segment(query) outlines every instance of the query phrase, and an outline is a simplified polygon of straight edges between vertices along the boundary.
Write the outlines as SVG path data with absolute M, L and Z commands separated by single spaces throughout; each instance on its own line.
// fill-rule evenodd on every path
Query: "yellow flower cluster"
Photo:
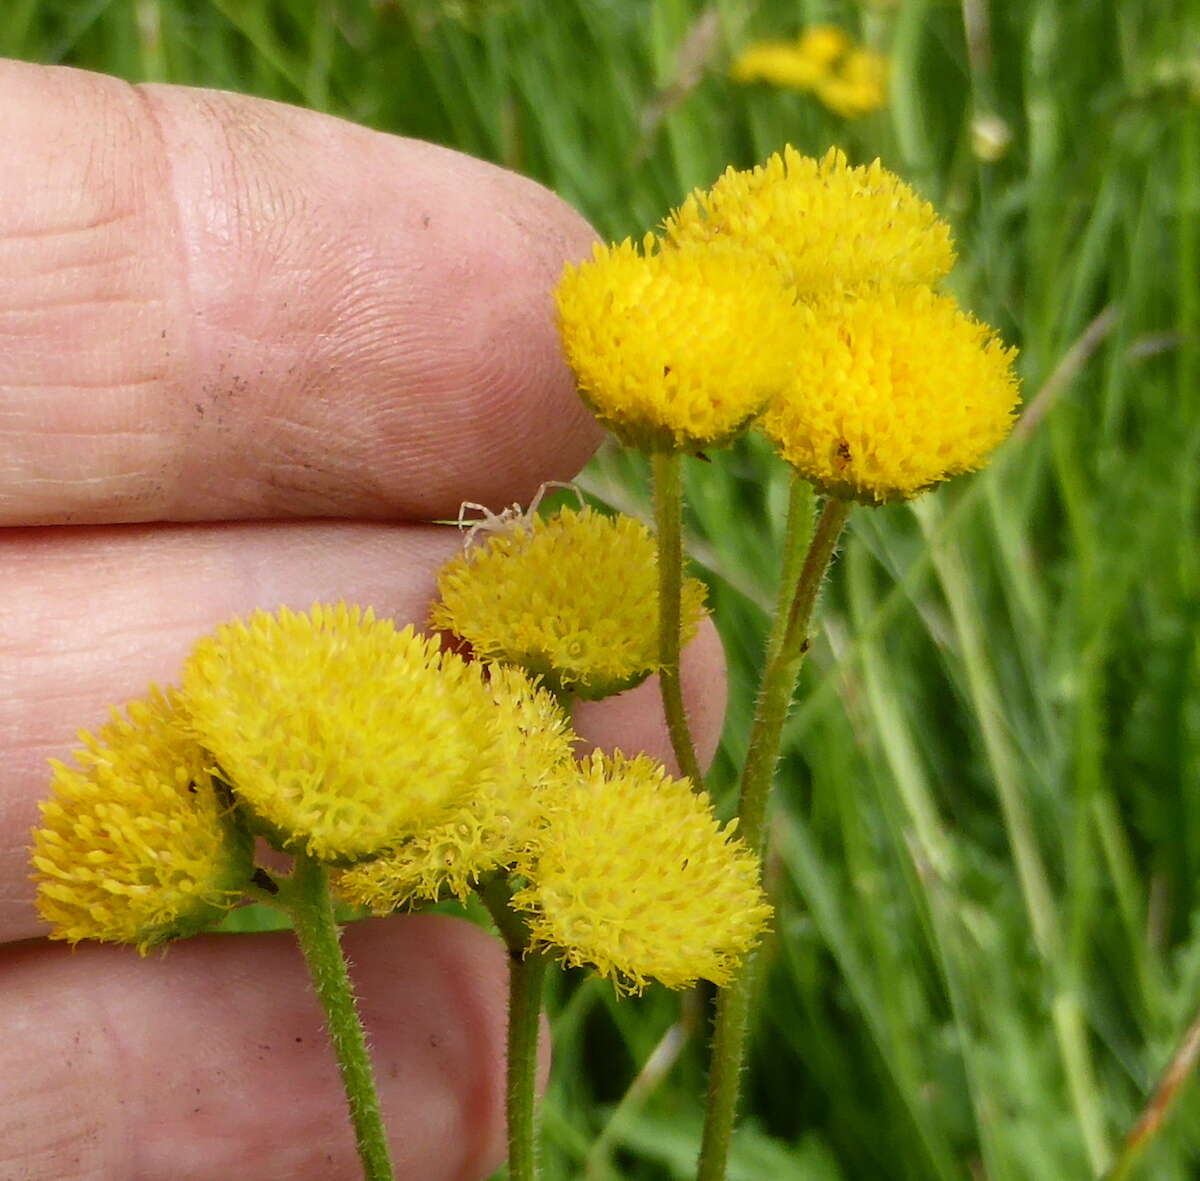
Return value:
M 740 54 L 731 67 L 731 78 L 740 83 L 764 82 L 779 87 L 813 93 L 824 105 L 843 118 L 852 119 L 882 108 L 886 102 L 886 59 L 876 51 L 854 44 L 846 33 L 836 26 L 816 25 L 808 28 L 797 39 L 790 41 L 764 41 L 751 44 Z
M 954 301 L 923 286 L 879 293 L 869 298 L 840 298 L 815 303 L 809 324 L 796 343 L 796 375 L 793 385 L 765 413 L 761 426 L 785 460 L 828 493 L 869 503 L 912 497 L 940 480 L 980 467 L 985 456 L 1010 432 L 1019 389 L 1011 368 L 1014 350 L 1004 348 L 989 328 L 963 313 Z
M 86 939 L 136 944 L 143 954 L 158 944 L 206 928 L 238 900 L 251 871 L 251 844 L 232 821 L 229 807 L 208 771 L 209 758 L 187 729 L 177 696 L 152 691 L 148 698 L 128 704 L 125 718 L 116 713 L 97 735 L 80 734 L 85 747 L 75 752 L 76 768 L 53 762 L 53 798 L 41 804 L 41 826 L 35 831 L 32 852 L 39 914 L 52 926 L 52 937 L 75 942 Z
M 849 289 L 935 283 L 949 272 L 955 260 L 949 227 L 929 204 L 877 160 L 866 166 L 850 166 L 843 151 L 833 148 L 819 159 L 804 156 L 789 146 L 752 170 L 727 169 L 709 190 L 693 192 L 665 221 L 665 236 L 675 247 L 734 243 L 765 258 L 782 273 L 792 293 L 803 300 Z
M 628 240 L 612 247 L 596 246 L 590 263 L 567 267 L 556 289 L 559 323 L 567 358 L 576 373 L 580 395 L 604 425 L 626 443 L 651 452 L 721 446 L 741 432 L 790 376 L 786 349 L 797 328 L 794 308 L 782 294 L 780 278 L 740 250 L 663 251 L 649 234 L 640 248 Z
M 761 410 L 763 424 L 779 452 L 801 475 L 827 494 L 877 503 L 913 496 L 937 481 L 977 468 L 1010 430 L 1019 394 L 1012 353 L 991 333 L 932 290 L 955 262 L 949 228 L 929 204 L 878 162 L 853 167 L 837 148 L 816 160 L 788 148 L 751 170 L 728 169 L 707 191 L 695 191 L 665 219 L 661 242 L 641 255 L 623 246 L 619 267 L 600 249 L 593 262 L 566 271 L 558 290 L 561 335 L 586 401 L 628 443 L 673 437 L 678 448 L 711 446 L 712 434 L 695 434 L 699 406 L 729 406 L 720 391 L 743 361 L 740 350 L 725 352 L 731 332 L 747 344 L 746 320 L 728 305 L 724 324 L 705 319 L 701 344 L 679 315 L 646 294 L 654 285 L 649 260 L 683 259 L 695 285 L 705 284 L 704 256 L 735 257 L 781 279 L 794 320 L 786 341 L 772 359 L 786 361 L 788 376 Z M 654 362 L 668 355 L 681 387 L 668 391 Z M 677 359 L 676 344 L 704 360 L 698 370 Z M 691 308 L 705 303 L 699 291 L 689 295 Z M 812 50 L 818 56 L 830 52 L 829 40 Z M 753 374 L 765 373 L 765 360 L 757 358 Z M 730 422 L 749 411 L 749 398 Z M 727 374 L 716 384 L 705 375 Z
M 555 948 L 570 963 L 594 965 L 621 986 L 641 988 L 650 977 L 680 988 L 702 976 L 721 983 L 760 933 L 769 912 L 757 883 L 754 858 L 691 790 L 647 757 L 573 759 L 575 736 L 556 697 L 517 667 L 467 663 L 435 642 L 352 606 L 318 604 L 305 614 L 283 609 L 227 624 L 199 642 L 185 666 L 182 689 L 136 701 L 75 753 L 76 767 L 54 764 L 54 797 L 44 804 L 32 851 L 39 907 L 55 938 L 133 942 L 142 951 L 207 928 L 251 889 L 254 834 L 341 868 L 337 884 L 342 897 L 381 912 L 450 894 L 461 899 L 488 874 L 519 872 L 525 885 L 518 897 L 537 944 Z M 635 530 L 586 511 L 569 515 L 562 528 L 597 537 L 604 528 L 635 551 L 649 542 Z M 641 553 L 639 563 L 652 569 L 654 555 Z
M 381 914 L 445 891 L 464 897 L 471 883 L 488 871 L 513 864 L 526 884 L 513 895 L 512 905 L 527 921 L 533 946 L 552 950 L 569 966 L 591 966 L 622 990 L 639 991 L 652 979 L 679 990 L 702 978 L 724 985 L 761 934 L 771 913 L 758 880 L 757 858 L 735 835 L 733 825 L 721 829 L 707 801 L 695 793 L 689 781 L 671 779 L 662 765 L 644 755 L 633 758 L 596 752 L 584 761 L 560 760 L 530 791 L 530 801 L 516 824 L 508 811 L 499 829 L 487 807 L 465 811 L 427 844 L 420 841 L 340 874 L 336 886 L 341 897 Z M 490 826 L 500 851 L 490 856 L 478 834 Z
M 184 670 L 183 693 L 198 737 L 254 817 L 283 849 L 298 848 L 322 860 L 350 862 L 393 846 L 412 833 L 441 822 L 473 792 L 491 784 L 502 771 L 494 723 L 497 711 L 478 669 L 442 649 L 437 641 L 355 607 L 316 605 L 309 613 L 263 612 L 224 626 L 197 645 Z
M 535 944 L 556 951 L 569 966 L 591 965 L 621 988 L 639 992 L 652 977 L 670 988 L 685 989 L 702 977 L 723 986 L 759 937 L 771 913 L 759 883 L 757 857 L 734 835 L 733 826 L 721 828 L 707 801 L 696 794 L 689 780 L 671 779 L 662 766 L 648 757 L 596 754 L 543 790 L 542 819 L 520 867 L 530 883 L 513 896 L 513 906 L 524 912 Z
M 526 846 L 539 808 L 539 791 L 546 781 L 571 763 L 574 735 L 554 696 L 531 682 L 519 669 L 497 666 L 490 670 L 487 689 L 505 725 L 498 727 L 504 774 L 480 785 L 444 822 L 418 832 L 379 857 L 351 867 L 338 875 L 337 890 L 344 899 L 382 915 L 423 900 L 435 900 L 447 893 L 464 901 L 474 883 L 486 873 L 507 867 Z
M 657 547 L 652 534 L 639 520 L 623 515 L 608 517 L 587 507 L 578 512 L 567 507 L 550 518 L 535 517 L 494 534 L 446 564 L 438 574 L 439 601 L 431 608 L 430 625 L 468 640 L 475 655 L 487 661 L 514 664 L 539 675 L 549 687 L 588 699 L 602 698 L 631 688 L 659 669 Z M 685 578 L 682 593 L 682 641 L 685 645 L 695 634 L 704 612 L 705 588 L 697 579 Z

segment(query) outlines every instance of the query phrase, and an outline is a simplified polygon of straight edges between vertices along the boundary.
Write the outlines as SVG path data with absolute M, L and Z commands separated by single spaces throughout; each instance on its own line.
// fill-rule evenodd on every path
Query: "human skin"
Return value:
M 284 935 L 195 938 L 142 961 L 130 948 L 49 944 L 35 911 L 26 851 L 52 757 L 67 758 L 77 729 L 102 725 L 109 707 L 174 681 L 191 642 L 219 622 L 254 609 L 345 598 L 406 621 L 423 621 L 437 565 L 461 543 L 455 530 L 419 522 L 454 517 L 462 499 L 503 507 L 577 471 L 599 441 L 558 351 L 549 292 L 564 262 L 587 253 L 593 231 L 556 197 L 525 179 L 444 149 L 369 131 L 311 112 L 225 93 L 127 83 L 78 71 L 0 62 L 0 526 L 0 1123 L 0 1175 L 58 1181 L 352 1178 L 357 1168 L 338 1080 L 298 954 Z M 457 1181 L 486 1176 L 502 1154 L 505 953 L 486 933 L 455 919 L 415 916 L 356 924 L 346 933 L 400 1178 Z M 591 743 L 670 756 L 655 684 L 579 710 L 578 725 Z M 714 632 L 707 628 L 685 655 L 684 686 L 701 750 L 711 755 L 724 707 L 723 665 Z

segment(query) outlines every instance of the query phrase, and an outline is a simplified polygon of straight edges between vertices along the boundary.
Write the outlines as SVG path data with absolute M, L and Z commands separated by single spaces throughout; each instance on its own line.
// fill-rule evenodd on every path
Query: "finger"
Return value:
M 182 662 L 197 638 L 228 618 L 283 604 L 305 611 L 314 601 L 346 600 L 374 607 L 380 614 L 422 625 L 435 590 L 435 570 L 462 543 L 456 530 L 394 523 L 293 523 L 21 529 L 0 531 L 0 731 L 0 942 L 45 932 L 34 910 L 26 847 L 49 783 L 48 758 L 68 758 L 79 728 L 95 729 L 106 720 L 110 707 L 144 695 L 150 683 L 177 683 Z M 667 753 L 662 707 L 652 686 L 643 686 L 630 706 L 623 697 L 580 710 L 580 733 L 602 746 Z M 709 638 L 691 646 L 684 667 L 684 685 L 700 745 L 710 750 L 719 730 L 724 688 L 719 646 Z
M 587 251 L 593 234 L 579 216 L 539 185 L 453 151 L 375 132 L 309 111 L 227 93 L 161 86 L 138 88 L 102 75 L 0 62 L 0 141 L 6 146 L 0 196 L 0 524 L 318 516 L 427 518 L 452 515 L 463 498 L 497 506 L 528 497 L 540 482 L 577 472 L 600 437 L 577 397 L 554 331 L 550 291 L 565 261 Z
M 0 958 L 6 986 L 0 998 L 0 1024 L 7 1032 L 0 1049 L 0 1176 L 50 1181 L 62 1178 L 213 1181 L 245 1176 L 315 1181 L 357 1175 L 355 1148 L 339 1077 L 312 988 L 290 932 L 256 936 L 211 936 L 174 944 L 166 954 L 142 960 L 130 949 L 81 946 L 76 953 L 38 943 L 7 949 Z M 344 940 L 361 1006 L 399 1181 L 465 1181 L 486 1176 L 499 1162 L 503 1147 L 506 956 L 497 941 L 465 922 L 430 915 L 351 924 Z

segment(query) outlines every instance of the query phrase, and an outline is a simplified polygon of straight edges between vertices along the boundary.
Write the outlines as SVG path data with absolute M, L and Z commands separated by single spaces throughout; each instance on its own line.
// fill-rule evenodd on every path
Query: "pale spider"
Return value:
M 463 549 L 467 551 L 481 533 L 491 534 L 505 532 L 522 525 L 528 525 L 536 516 L 541 503 L 548 491 L 554 489 L 568 490 L 574 493 L 581 510 L 586 507 L 581 491 L 578 487 L 570 483 L 558 481 L 547 481 L 539 486 L 527 509 L 523 509 L 519 503 L 514 503 L 495 513 L 485 506 L 475 502 L 463 502 L 460 507 L 456 526 L 464 532 Z M 474 510 L 482 515 L 478 520 L 466 517 L 467 510 Z

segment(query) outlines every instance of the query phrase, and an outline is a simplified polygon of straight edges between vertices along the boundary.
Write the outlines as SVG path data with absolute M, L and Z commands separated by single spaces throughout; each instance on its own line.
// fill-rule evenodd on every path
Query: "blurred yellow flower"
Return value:
M 627 444 L 654 452 L 722 446 L 738 434 L 790 377 L 789 343 L 797 325 L 794 307 L 778 276 L 741 248 L 659 249 L 652 235 L 645 236 L 642 250 L 628 240 L 614 246 L 595 246 L 592 260 L 566 268 L 555 291 L 560 332 L 566 355 L 576 375 L 581 396 L 603 424 Z
M 681 248 L 728 242 L 756 251 L 774 264 L 801 300 L 825 295 L 833 290 L 932 283 L 944 276 L 954 264 L 954 253 L 948 225 L 906 184 L 876 161 L 867 166 L 850 167 L 842 150 L 832 148 L 819 160 L 803 156 L 789 145 L 762 165 L 746 172 L 729 168 L 708 191 L 695 190 L 665 222 L 666 239 Z
M 836 69 L 818 81 L 814 88 L 815 93 L 822 103 L 835 113 L 847 119 L 853 119 L 882 108 L 886 103 L 886 60 L 879 54 L 869 49 L 855 48 L 848 53 Z
M 828 73 L 834 63 L 850 49 L 851 42 L 847 34 L 837 26 L 815 25 L 805 30 L 798 39 L 785 41 L 769 40 L 752 43 L 737 56 L 730 70 L 734 81 L 745 84 L 762 81 L 773 85 L 801 90 L 812 90 Z
M 504 771 L 491 782 L 486 782 L 443 823 L 424 830 L 383 855 L 339 873 L 335 887 L 342 898 L 383 915 L 410 904 L 448 894 L 464 900 L 481 875 L 510 865 L 527 845 L 538 807 L 540 787 L 564 764 L 571 763 L 574 735 L 556 699 L 517 668 L 495 666 L 489 670 L 488 691 L 496 706 L 495 724 Z
M 76 942 L 85 939 L 136 944 L 142 955 L 158 944 L 205 929 L 238 901 L 252 871 L 250 838 L 234 823 L 229 804 L 220 794 L 206 768 L 208 757 L 183 725 L 176 696 L 153 691 L 147 698 L 130 703 L 95 735 L 80 734 L 84 748 L 75 752 L 76 768 L 53 760 L 53 798 L 41 804 L 41 825 L 32 835 L 38 913 L 52 926 L 51 937 Z
M 760 936 L 771 913 L 758 881 L 757 859 L 734 834 L 732 825 L 721 828 L 706 798 L 697 794 L 688 780 L 672 779 L 661 765 L 644 755 L 634 758 L 596 753 L 543 789 L 541 826 L 521 869 L 529 883 L 513 895 L 513 907 L 525 913 L 533 943 L 558 953 L 567 965 L 590 966 L 625 990 L 640 991 L 652 978 L 675 990 L 692 986 L 700 977 L 723 986 Z
M 391 620 L 376 619 L 372 610 L 319 603 L 304 615 L 284 608 L 227 624 L 197 644 L 183 671 L 183 692 L 195 731 L 226 779 L 266 833 L 279 847 L 301 849 L 322 860 L 347 862 L 377 854 L 427 826 L 443 822 L 468 795 L 490 784 L 499 772 L 492 720 L 496 710 L 479 670 L 408 627 L 398 632 Z
M 478 658 L 518 665 L 538 675 L 555 691 L 568 691 L 589 700 L 628 690 L 659 669 L 657 548 L 653 535 L 639 520 L 623 515 L 610 517 L 586 507 L 580 511 L 566 508 L 546 519 L 536 517 L 490 535 L 444 565 L 437 576 L 440 599 L 431 608 L 430 625 L 467 639 Z M 681 607 L 683 644 L 694 636 L 704 613 L 705 588 L 697 579 L 684 578 Z
M 738 83 L 763 82 L 780 87 L 813 93 L 821 102 L 843 118 L 856 118 L 886 105 L 886 59 L 875 50 L 855 45 L 844 31 L 834 26 L 817 25 L 809 27 L 794 41 L 764 41 L 751 44 L 738 57 L 731 68 L 731 77 Z
M 874 503 L 912 497 L 945 478 L 981 467 L 988 453 L 1008 435 L 1019 398 L 1019 382 L 1011 369 L 1016 351 L 1005 347 L 989 328 L 961 311 L 952 299 L 920 287 L 876 293 L 858 298 L 830 298 L 811 305 L 809 324 L 795 342 L 797 373 L 793 385 L 767 409 L 761 427 L 782 455 L 801 475 L 829 494 Z

